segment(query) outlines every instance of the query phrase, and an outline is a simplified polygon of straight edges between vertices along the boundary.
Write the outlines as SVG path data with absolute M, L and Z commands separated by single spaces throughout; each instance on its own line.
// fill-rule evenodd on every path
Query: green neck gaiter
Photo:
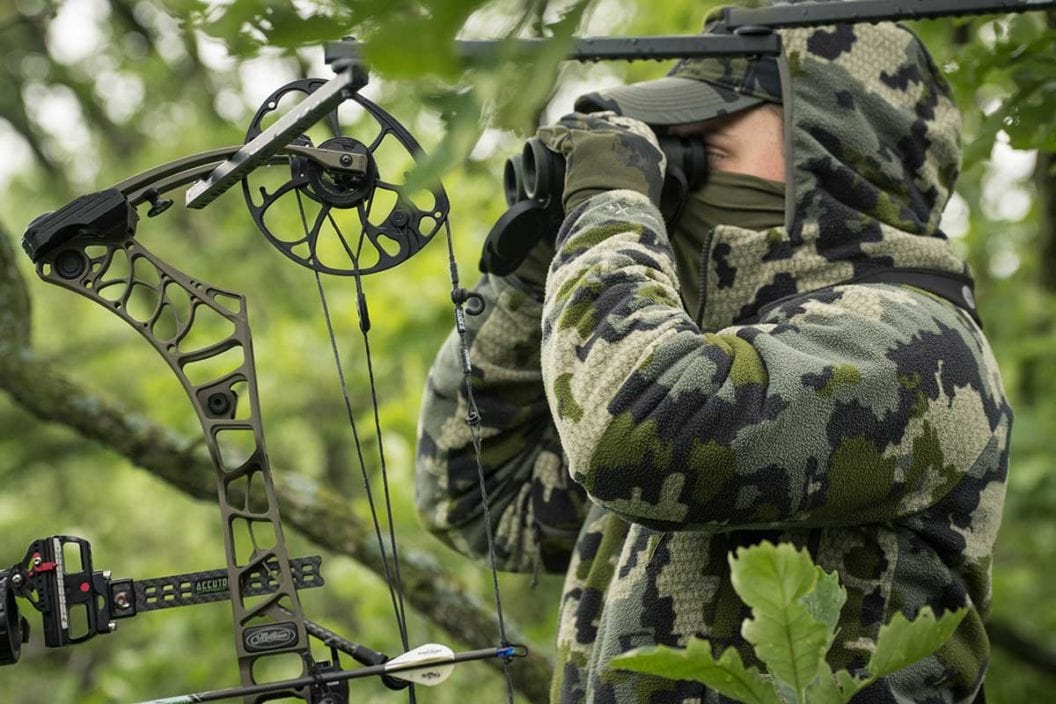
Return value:
M 683 297 L 688 311 L 696 317 L 700 301 L 701 262 L 702 250 L 706 245 L 711 231 L 718 225 L 729 225 L 752 230 L 762 230 L 784 225 L 785 184 L 748 175 L 714 170 L 704 186 L 690 193 L 680 220 L 671 237 Z

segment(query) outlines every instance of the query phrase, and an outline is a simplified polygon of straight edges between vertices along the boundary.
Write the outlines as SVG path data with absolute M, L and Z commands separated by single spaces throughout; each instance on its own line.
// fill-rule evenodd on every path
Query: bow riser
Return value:
M 215 469 L 226 553 L 240 674 L 243 685 L 264 684 L 253 677 L 263 661 L 296 655 L 302 662 L 302 677 L 307 675 L 312 661 L 303 615 L 290 567 L 261 423 L 252 343 L 244 297 L 191 278 L 165 263 L 132 238 L 114 243 L 88 233 L 76 236 L 38 262 L 38 275 L 44 280 L 77 293 L 114 313 L 150 342 L 179 379 L 199 419 Z M 270 566 L 277 590 L 263 597 L 248 597 L 242 587 L 265 563 Z M 309 701 L 309 692 L 302 687 L 282 694 Z M 246 703 L 260 700 L 247 696 Z

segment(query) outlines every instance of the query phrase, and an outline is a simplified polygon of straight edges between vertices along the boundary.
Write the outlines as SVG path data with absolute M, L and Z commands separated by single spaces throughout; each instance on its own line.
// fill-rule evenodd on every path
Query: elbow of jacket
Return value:
M 689 516 L 689 508 L 682 496 L 685 474 L 668 474 L 665 478 L 645 465 L 616 467 L 595 464 L 585 472 L 573 472 L 573 478 L 585 488 L 592 502 L 620 516 L 625 521 L 657 530 L 669 531 L 686 529 Z

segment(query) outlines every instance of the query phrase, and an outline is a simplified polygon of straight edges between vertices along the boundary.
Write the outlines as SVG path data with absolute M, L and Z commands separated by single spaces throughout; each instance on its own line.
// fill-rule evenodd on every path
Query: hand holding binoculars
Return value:
M 553 239 L 564 217 L 562 203 L 565 181 L 565 159 L 562 155 L 547 148 L 537 136 L 526 140 L 521 153 L 506 159 L 503 176 L 503 191 L 509 208 L 494 225 L 486 240 L 480 263 L 481 271 L 501 276 L 509 275 L 522 263 L 530 250 L 544 238 Z M 669 228 L 677 222 L 684 208 L 688 193 L 704 184 L 708 175 L 708 163 L 705 142 L 700 138 L 680 137 L 668 134 L 658 134 L 658 140 L 667 164 L 660 206 L 661 212 Z

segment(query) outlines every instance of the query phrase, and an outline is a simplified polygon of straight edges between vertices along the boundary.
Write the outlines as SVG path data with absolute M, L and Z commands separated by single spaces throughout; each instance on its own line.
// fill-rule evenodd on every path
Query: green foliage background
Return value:
M 234 0 L 223 5 L 186 0 L 6 0 L 0 6 L 0 142 L 3 152 L 0 229 L 11 247 L 32 218 L 73 198 L 177 157 L 240 141 L 254 109 L 271 90 L 299 75 L 327 75 L 318 42 L 352 33 L 370 40 L 369 54 L 378 69 L 365 93 L 404 122 L 432 154 L 452 201 L 455 249 L 465 285 L 475 280 L 477 255 L 487 230 L 504 208 L 499 185 L 502 163 L 541 116 L 558 116 L 589 86 L 656 77 L 667 67 L 652 63 L 557 66 L 560 44 L 532 64 L 501 62 L 462 73 L 446 49 L 451 36 L 494 37 L 509 34 L 687 33 L 699 30 L 708 3 L 673 0 L 664 3 L 431 0 L 419 2 Z M 1009 494 L 994 565 L 994 651 L 987 698 L 996 703 L 1047 701 L 1056 689 L 1056 605 L 1047 579 L 1056 556 L 1056 489 L 1051 442 L 1056 422 L 1056 195 L 1056 18 L 1035 12 L 1029 16 L 937 21 L 915 24 L 950 79 L 965 116 L 965 167 L 947 228 L 975 270 L 982 313 L 1016 410 Z M 140 227 L 140 239 L 164 259 L 204 280 L 248 295 L 272 464 L 339 488 L 353 513 L 368 515 L 312 276 L 275 253 L 255 231 L 234 191 L 200 214 L 177 209 Z M 215 507 L 188 498 L 99 445 L 31 415 L 5 394 L 0 399 L 0 565 L 15 562 L 31 539 L 60 532 L 91 538 L 97 564 L 119 576 L 146 577 L 222 566 Z M 117 634 L 78 648 L 44 652 L 37 632 L 18 666 L 0 670 L 0 690 L 25 703 L 127 701 L 235 683 L 228 610 L 223 604 L 147 615 L 122 623 Z M 452 322 L 444 245 L 436 241 L 410 262 L 365 283 L 374 325 L 371 339 L 400 541 L 430 552 L 466 586 L 467 598 L 490 599 L 487 571 L 448 552 L 419 530 L 413 514 L 412 469 L 417 406 L 429 363 Z M 198 437 L 197 423 L 169 370 L 116 318 L 37 280 L 27 259 L 16 259 L 31 296 L 34 353 L 94 392 L 186 438 Z M 303 593 L 308 614 L 353 638 L 394 654 L 400 648 L 383 583 L 348 558 L 330 557 L 324 565 L 327 588 Z M 544 576 L 533 590 L 528 576 L 503 577 L 504 604 L 539 649 L 551 643 L 561 580 Z M 360 428 L 372 428 L 352 282 L 327 282 Z M 463 665 L 445 687 L 420 693 L 421 702 L 452 703 L 503 689 L 492 669 Z M 425 615 L 412 614 L 412 641 L 449 640 Z M 399 697 L 370 682 L 352 686 L 356 701 L 380 702 Z M 293 534 L 292 553 L 311 554 L 313 545 Z M 0 340 L 0 355 L 15 354 L 10 340 Z M 93 51 L 74 51 L 86 38 L 95 40 Z

